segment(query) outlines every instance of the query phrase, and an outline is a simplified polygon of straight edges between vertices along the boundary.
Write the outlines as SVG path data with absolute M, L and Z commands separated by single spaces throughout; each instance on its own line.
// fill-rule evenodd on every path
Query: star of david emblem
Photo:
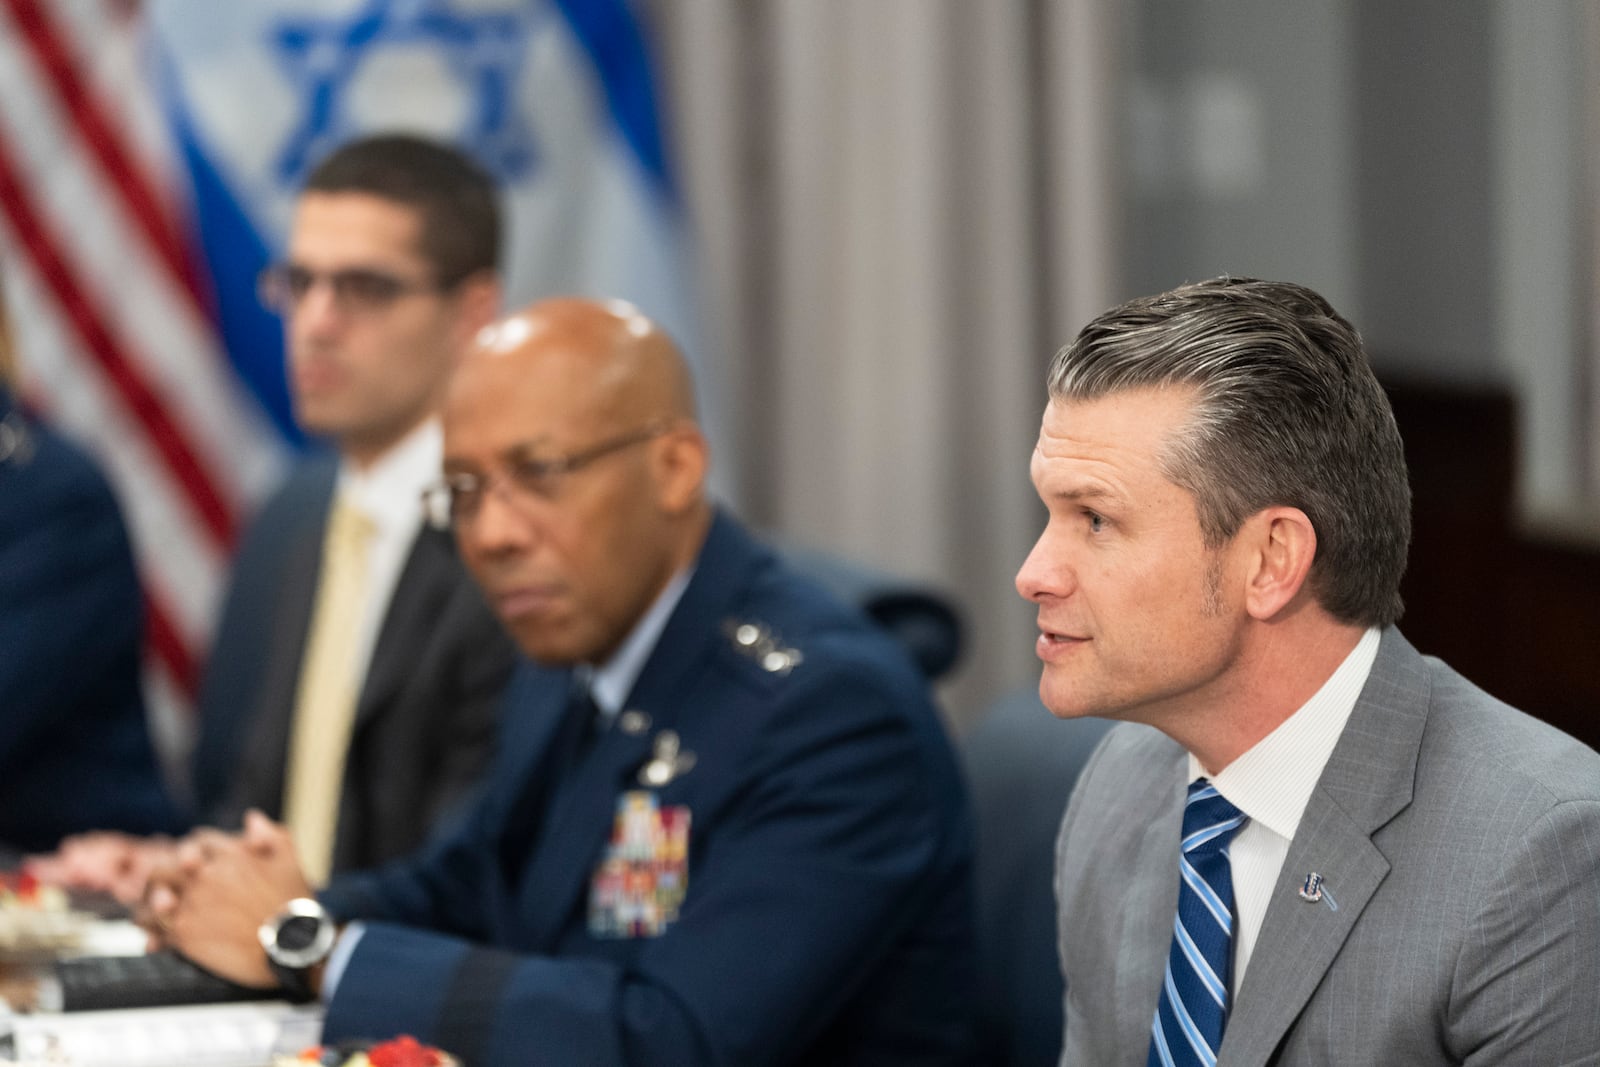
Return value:
M 506 183 L 525 176 L 537 163 L 534 141 L 517 108 L 515 94 L 528 47 L 534 4 L 523 4 L 518 10 L 467 14 L 456 10 L 448 0 L 369 0 L 355 12 L 337 17 L 300 16 L 281 19 L 270 31 L 272 45 L 285 72 L 300 94 L 300 120 L 287 138 L 275 164 L 275 177 L 286 186 L 298 186 L 311 166 L 338 145 L 368 130 L 388 128 L 417 128 L 461 147 Z

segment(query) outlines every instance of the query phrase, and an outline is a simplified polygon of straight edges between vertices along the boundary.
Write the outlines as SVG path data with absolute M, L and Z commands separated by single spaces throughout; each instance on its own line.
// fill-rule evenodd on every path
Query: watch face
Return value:
M 315 941 L 321 925 L 317 918 L 305 916 L 291 916 L 282 922 L 278 929 L 276 941 L 279 949 L 288 952 L 300 952 L 310 947 Z
M 289 902 L 284 913 L 262 925 L 259 931 L 259 939 L 270 961 L 277 966 L 294 969 L 308 968 L 324 959 L 331 949 L 336 936 L 336 927 L 330 916 L 313 900 L 297 899 Z

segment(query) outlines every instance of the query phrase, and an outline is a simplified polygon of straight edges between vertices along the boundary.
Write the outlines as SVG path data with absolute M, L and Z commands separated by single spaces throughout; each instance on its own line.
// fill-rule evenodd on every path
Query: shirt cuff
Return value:
M 348 962 L 364 932 L 364 924 L 358 920 L 347 924 L 341 932 L 330 954 L 324 971 L 319 998 L 324 1005 L 331 1003 Z

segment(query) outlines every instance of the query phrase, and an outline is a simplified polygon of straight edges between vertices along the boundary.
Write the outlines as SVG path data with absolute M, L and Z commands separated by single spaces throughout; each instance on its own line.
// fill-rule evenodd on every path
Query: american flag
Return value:
M 290 415 L 283 372 L 281 327 L 255 302 L 254 277 L 280 246 L 297 185 L 320 154 L 350 136 L 382 128 L 410 128 L 458 143 L 502 178 L 511 222 L 508 294 L 513 305 L 550 291 L 630 298 L 696 348 L 681 225 L 657 122 L 657 95 L 645 31 L 621 0 L 0 0 L 0 262 L 27 402 L 95 451 L 116 484 L 139 557 L 146 590 L 150 694 L 166 750 L 181 746 L 233 547 L 243 525 L 300 443 Z

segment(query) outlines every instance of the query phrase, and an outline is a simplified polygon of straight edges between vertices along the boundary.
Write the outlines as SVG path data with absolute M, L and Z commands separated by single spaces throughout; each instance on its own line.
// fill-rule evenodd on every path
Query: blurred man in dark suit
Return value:
M 471 337 L 494 316 L 499 299 L 500 215 L 492 179 L 457 151 L 416 137 L 384 134 L 339 148 L 312 172 L 297 203 L 285 260 L 262 277 L 262 297 L 285 316 L 291 391 L 299 424 L 334 448 L 301 461 L 259 514 L 243 541 L 201 692 L 198 741 L 193 761 L 195 801 L 202 821 L 236 826 L 245 809 L 255 807 L 290 823 L 308 872 L 319 884 L 332 871 L 373 866 L 413 850 L 460 804 L 487 766 L 493 742 L 495 706 L 516 654 L 461 565 L 449 535 L 422 523 L 421 490 L 438 477 L 442 444 L 436 413 L 449 374 Z M 117 835 L 97 835 L 69 846 L 49 873 L 137 897 L 149 862 L 162 852 Z
M 12 392 L 13 370 L 4 303 L 0 298 L 0 848 L 8 852 L 52 849 L 64 835 L 106 826 L 143 834 L 173 832 L 182 826 L 167 797 L 152 748 L 140 686 L 140 648 L 143 629 L 143 599 L 118 501 L 96 466 L 85 453 L 22 412 Z

